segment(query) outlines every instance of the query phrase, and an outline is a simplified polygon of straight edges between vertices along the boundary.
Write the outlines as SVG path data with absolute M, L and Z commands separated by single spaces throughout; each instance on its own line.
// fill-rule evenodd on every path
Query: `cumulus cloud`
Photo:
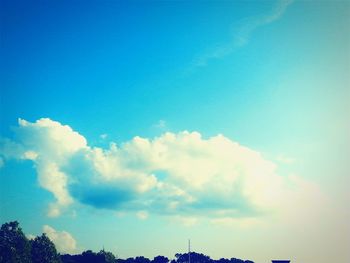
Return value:
M 57 249 L 60 253 L 75 253 L 77 248 L 76 243 L 76 241 L 71 234 L 65 231 L 58 231 L 51 227 L 52 226 L 44 225 L 43 227 L 43 231 L 55 245 Z
M 158 137 L 152 139 L 136 137 L 119 145 L 113 143 L 106 149 L 88 146 L 86 139 L 67 125 L 45 118 L 33 123 L 20 119 L 14 138 L 1 140 L 1 155 L 5 158 L 25 159 L 34 162 L 40 186 L 52 193 L 56 201 L 49 206 L 48 216 L 59 216 L 61 212 L 75 202 L 91 206 L 98 209 L 109 209 L 122 212 L 133 211 L 141 219 L 147 218 L 149 213 L 188 218 L 201 216 L 219 220 L 213 222 L 227 222 L 229 217 L 240 219 L 255 217 L 282 205 L 285 198 L 290 198 L 300 185 L 288 177 L 279 176 L 276 172 L 276 164 L 263 158 L 260 153 L 231 140 L 223 135 L 219 135 L 206 139 L 198 132 L 185 131 L 177 133 L 168 132 Z M 196 222 L 192 218 L 189 222 Z
M 27 234 L 26 237 L 30 240 L 34 240 L 36 236 L 31 234 Z
M 67 189 L 67 183 L 68 177 L 61 170 L 62 165 L 66 163 L 73 154 L 82 149 L 87 148 L 85 138 L 66 125 L 62 125 L 58 122 L 53 121 L 47 118 L 43 118 L 33 123 L 28 122 L 22 119 L 17 120 L 19 125 L 15 130 L 15 137 L 13 141 L 6 139 L 1 139 L 2 153 L 5 157 L 14 157 L 20 159 L 30 160 L 34 162 L 38 176 L 39 184 L 45 189 L 51 192 L 57 200 L 56 204 L 51 204 L 48 214 L 52 216 L 58 216 L 60 213 L 60 207 L 70 205 L 73 201 Z

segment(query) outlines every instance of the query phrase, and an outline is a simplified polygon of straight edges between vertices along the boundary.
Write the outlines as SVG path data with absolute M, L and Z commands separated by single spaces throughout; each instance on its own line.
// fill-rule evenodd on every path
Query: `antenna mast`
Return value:
M 188 255 L 189 259 L 188 262 L 191 263 L 191 261 L 190 258 L 191 260 L 190 255 L 191 251 L 191 247 L 190 238 L 188 241 Z

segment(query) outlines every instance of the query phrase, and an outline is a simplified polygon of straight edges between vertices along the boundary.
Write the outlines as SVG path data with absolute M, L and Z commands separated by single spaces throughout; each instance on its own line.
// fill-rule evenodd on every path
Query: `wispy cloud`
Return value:
M 285 164 L 291 164 L 295 163 L 296 159 L 295 161 L 295 158 L 290 157 L 280 154 L 282 155 L 279 155 L 275 158 L 277 162 Z
M 165 120 L 161 119 L 158 122 L 152 125 L 152 128 L 154 128 L 159 131 L 165 131 L 167 128 L 167 122 Z
M 236 32 L 229 42 L 219 45 L 215 47 L 211 50 L 206 53 L 200 55 L 194 59 L 193 63 L 193 67 L 199 67 L 206 66 L 210 60 L 215 59 L 219 59 L 227 56 L 231 54 L 236 50 L 242 47 L 248 43 L 250 39 L 252 34 L 259 28 L 266 25 L 270 24 L 277 20 L 281 18 L 287 9 L 295 0 L 279 0 L 274 8 L 270 14 L 261 16 L 251 17 L 244 20 L 239 24 L 235 30 Z
M 140 212 L 139 210 L 136 214 L 137 217 L 142 220 L 146 220 L 148 218 L 149 214 L 147 211 L 143 211 L 141 210 Z
M 104 133 L 105 134 L 101 134 L 100 137 L 103 141 L 104 140 L 108 137 L 108 134 Z
M 19 125 L 15 130 L 15 140 L 1 139 L 0 156 L 6 160 L 12 158 L 29 160 L 34 162 L 40 186 L 53 194 L 56 200 L 49 208 L 48 216 L 58 216 L 72 204 L 79 203 L 99 209 L 107 209 L 123 212 L 131 212 L 141 219 L 146 219 L 150 213 L 189 219 L 191 223 L 195 217 L 208 217 L 214 219 L 221 219 L 212 222 L 227 222 L 229 218 L 243 219 L 256 217 L 265 212 L 275 209 L 294 194 L 299 192 L 301 184 L 277 174 L 275 164 L 265 158 L 258 152 L 243 146 L 222 135 L 218 135 L 207 139 L 203 138 L 200 133 L 184 131 L 177 133 L 167 133 L 152 139 L 137 137 L 118 145 L 111 143 L 108 149 L 90 147 L 84 137 L 67 125 L 45 118 L 33 123 L 19 119 Z

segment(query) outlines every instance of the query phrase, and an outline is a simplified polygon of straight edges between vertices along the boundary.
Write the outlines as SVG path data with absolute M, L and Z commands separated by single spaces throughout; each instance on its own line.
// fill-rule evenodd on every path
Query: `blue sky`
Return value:
M 1 120 L 0 221 L 19 220 L 27 233 L 36 234 L 46 231 L 62 251 L 74 253 L 86 249 L 98 250 L 104 247 L 121 257 L 144 255 L 151 257 L 162 254 L 172 257 L 176 252 L 186 251 L 186 240 L 191 236 L 194 250 L 216 257 L 239 257 L 264 262 L 280 257 L 289 258 L 296 262 L 329 262 L 330 258 L 345 262 L 350 259 L 346 248 L 349 243 L 349 195 L 347 190 L 350 149 L 348 116 L 350 93 L 350 5 L 348 1 L 134 1 L 130 2 L 114 1 L 1 1 Z

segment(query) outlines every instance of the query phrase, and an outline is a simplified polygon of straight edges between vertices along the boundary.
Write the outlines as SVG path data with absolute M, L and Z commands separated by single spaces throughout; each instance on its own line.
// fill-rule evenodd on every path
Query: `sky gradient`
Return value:
M 217 257 L 236 257 L 263 263 L 275 258 L 290 258 L 294 262 L 348 262 L 350 258 L 350 209 L 349 205 L 350 111 L 350 1 L 342 1 L 32 1 L 2 0 L 0 10 L 1 27 L 0 80 L 0 223 L 18 219 L 26 233 L 35 235 L 46 232 L 61 252 L 77 253 L 87 249 L 99 250 L 103 247 L 122 258 L 140 255 L 152 257 L 160 254 L 173 257 L 175 253 L 187 251 L 187 239 L 191 238 L 194 251 Z

